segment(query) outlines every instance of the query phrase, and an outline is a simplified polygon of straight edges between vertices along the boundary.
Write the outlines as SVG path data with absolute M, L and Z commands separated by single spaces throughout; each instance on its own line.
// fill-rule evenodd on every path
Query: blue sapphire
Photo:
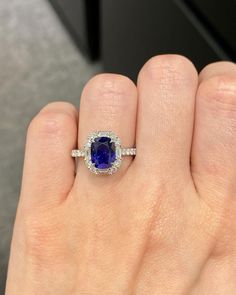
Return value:
M 115 143 L 110 141 L 112 140 L 108 137 L 96 137 L 94 141 L 91 146 L 91 160 L 95 167 L 99 169 L 106 169 L 112 167 L 113 162 L 116 160 L 116 152 Z

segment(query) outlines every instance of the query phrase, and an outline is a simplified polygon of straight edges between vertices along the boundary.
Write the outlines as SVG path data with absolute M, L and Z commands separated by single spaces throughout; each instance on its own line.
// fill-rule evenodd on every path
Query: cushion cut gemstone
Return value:
M 95 167 L 99 169 L 106 169 L 112 167 L 113 162 L 115 162 L 116 158 L 116 152 L 115 143 L 110 141 L 112 140 L 108 137 L 97 137 L 91 145 L 91 160 Z

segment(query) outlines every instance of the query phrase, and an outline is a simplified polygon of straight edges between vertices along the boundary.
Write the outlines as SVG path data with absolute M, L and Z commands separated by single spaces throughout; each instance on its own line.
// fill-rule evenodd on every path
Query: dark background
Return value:
M 121 0 L 117 1 L 103 0 L 50 0 L 80 49 L 91 59 L 100 58 L 105 71 L 116 72 L 127 75 L 136 81 L 138 71 L 145 61 L 153 55 L 167 53 L 176 53 L 184 55 L 191 59 L 199 70 L 209 63 L 219 60 L 236 60 L 236 0 L 230 0 L 141 0 Z

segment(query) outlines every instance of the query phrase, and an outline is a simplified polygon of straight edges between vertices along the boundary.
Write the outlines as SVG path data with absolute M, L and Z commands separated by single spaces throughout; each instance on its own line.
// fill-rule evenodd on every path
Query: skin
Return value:
M 184 57 L 176 55 L 155 56 L 145 64 L 139 74 L 137 86 L 126 77 L 113 74 L 101 74 L 91 79 L 83 90 L 79 113 L 71 104 L 58 102 L 50 104 L 43 108 L 30 124 L 28 131 L 21 195 L 14 230 L 6 291 L 6 295 L 29 295 L 102 294 L 106 295 L 151 294 L 231 295 L 236 294 L 236 100 L 236 65 L 229 62 L 219 62 L 207 66 L 199 75 L 191 62 Z M 137 154 L 135 158 L 129 157 L 124 158 L 121 169 L 112 176 L 99 176 L 91 174 L 80 159 L 78 173 L 74 176 L 74 162 L 70 156 L 71 150 L 77 146 L 82 147 L 88 134 L 96 130 L 111 130 L 118 134 L 124 147 L 137 145 Z

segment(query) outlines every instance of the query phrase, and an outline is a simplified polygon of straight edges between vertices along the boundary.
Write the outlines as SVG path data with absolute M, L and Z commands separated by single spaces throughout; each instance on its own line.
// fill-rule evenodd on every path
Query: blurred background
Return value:
M 185 55 L 192 60 L 199 71 L 208 63 L 219 60 L 236 60 L 236 0 L 122 0 L 116 1 L 102 0 L 12 0 L 0 2 L 0 294 L 4 294 L 4 290 L 10 243 L 20 187 L 24 148 L 27 125 L 40 108 L 51 101 L 60 100 L 67 100 L 78 106 L 81 92 L 84 85 L 90 77 L 99 72 L 115 72 L 127 75 L 136 82 L 138 70 L 147 59 L 156 54 L 171 53 L 176 53 Z

